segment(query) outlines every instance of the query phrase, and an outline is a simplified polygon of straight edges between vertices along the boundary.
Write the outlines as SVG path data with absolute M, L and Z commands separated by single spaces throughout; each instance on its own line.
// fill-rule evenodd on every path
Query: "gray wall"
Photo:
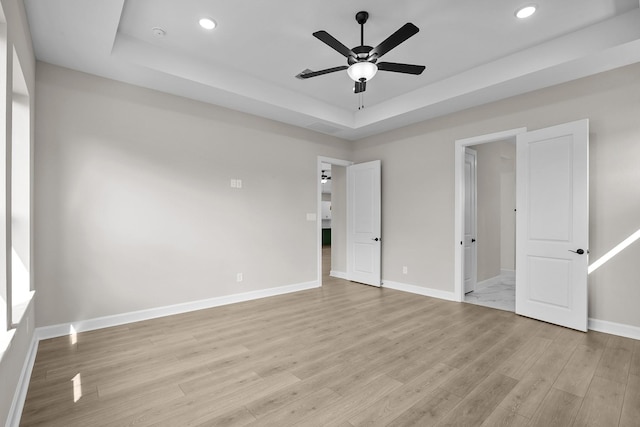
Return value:
M 381 159 L 383 165 L 383 279 L 434 289 L 454 292 L 454 140 L 526 126 L 532 130 L 585 118 L 590 118 L 590 261 L 594 261 L 640 228 L 640 125 L 638 119 L 640 115 L 640 63 L 616 70 L 471 109 L 361 140 L 354 144 L 354 160 L 359 162 Z M 589 317 L 597 319 L 640 327 L 640 287 L 637 280 L 640 275 L 640 242 L 637 242 L 589 276 Z M 408 265 L 409 275 L 402 275 L 402 265 Z
M 37 82 L 36 170 L 36 226 L 37 320 L 39 327 L 253 291 L 317 281 L 316 222 L 306 221 L 306 214 L 316 212 L 317 156 L 348 158 L 351 152 L 346 142 L 309 131 L 217 107 L 38 62 Z M 230 188 L 230 179 L 242 179 L 243 189 Z M 243 272 L 244 281 L 235 282 L 238 273 Z

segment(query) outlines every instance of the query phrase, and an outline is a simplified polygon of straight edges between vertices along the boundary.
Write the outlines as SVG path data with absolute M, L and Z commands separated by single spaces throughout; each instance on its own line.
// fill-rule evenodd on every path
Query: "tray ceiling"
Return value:
M 509 0 L 465 0 L 451 1 L 387 0 L 325 1 L 273 0 L 266 2 L 186 0 L 25 0 L 25 4 L 37 59 L 53 64 L 210 103 L 353 140 L 481 104 L 546 87 L 640 61 L 640 12 L 638 0 L 538 0 L 538 13 L 523 21 L 513 15 L 520 3 Z M 384 61 L 424 64 L 428 68 L 419 76 L 380 72 L 368 83 L 364 98 L 365 109 L 358 109 L 358 95 L 353 94 L 353 83 L 344 71 L 304 80 L 293 77 L 306 68 L 317 70 L 346 64 L 346 59 L 311 35 L 314 31 L 325 30 L 351 48 L 359 44 L 360 32 L 353 16 L 362 9 L 371 15 L 365 27 L 365 43 L 375 46 L 408 21 L 420 27 L 420 32 L 387 54 Z M 212 17 L 219 26 L 208 32 L 197 24 L 202 16 Z M 160 28 L 166 33 L 160 37 L 153 28 Z

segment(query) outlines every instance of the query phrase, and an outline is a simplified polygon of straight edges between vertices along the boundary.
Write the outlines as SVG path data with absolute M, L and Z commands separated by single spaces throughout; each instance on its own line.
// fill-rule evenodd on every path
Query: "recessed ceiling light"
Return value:
M 199 21 L 200 26 L 205 29 L 210 30 L 214 29 L 216 27 L 216 23 L 213 19 L 209 18 L 201 18 Z
M 158 27 L 153 27 L 152 29 L 152 33 L 157 37 L 163 37 L 166 35 L 166 31 L 162 28 Z
M 520 19 L 524 19 L 529 17 L 535 13 L 537 9 L 537 5 L 533 4 L 532 4 L 521 7 L 517 11 L 516 9 L 515 16 Z

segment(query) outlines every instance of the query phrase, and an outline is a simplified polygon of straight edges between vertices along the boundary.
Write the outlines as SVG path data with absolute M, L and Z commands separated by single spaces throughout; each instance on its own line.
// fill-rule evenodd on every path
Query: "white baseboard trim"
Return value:
M 348 280 L 346 272 L 337 271 L 335 270 L 331 270 L 330 272 L 330 276 L 332 277 Z
M 588 320 L 588 329 L 591 330 L 610 334 L 634 339 L 640 340 L 640 327 L 623 324 L 601 320 L 590 318 Z
M 72 326 L 76 333 L 121 325 L 146 320 L 194 311 L 274 296 L 316 288 L 321 285 L 316 281 L 284 286 L 214 298 L 132 312 L 73 322 L 37 328 L 37 335 L 40 340 L 69 335 Z
M 413 285 L 396 282 L 392 281 L 384 280 L 382 284 L 384 287 L 401 291 L 407 292 L 424 296 L 432 297 L 452 301 L 457 301 L 457 299 L 454 292 L 440 290 Z
M 8 415 L 6 426 L 9 427 L 19 427 L 20 422 L 23 409 L 26 398 L 31 376 L 35 361 L 39 341 L 37 331 L 34 331 L 29 349 L 26 356 L 21 372 L 17 386 Z

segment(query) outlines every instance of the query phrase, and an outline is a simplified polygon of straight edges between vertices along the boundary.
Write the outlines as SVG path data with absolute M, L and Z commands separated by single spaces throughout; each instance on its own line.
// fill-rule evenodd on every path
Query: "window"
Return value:
M 22 67 L 16 51 L 7 41 L 7 24 L 0 4 L 0 358 L 13 337 L 15 331 L 14 327 L 20 322 L 33 295 L 31 287 L 31 194 L 32 158 L 30 98 Z
M 30 280 L 30 253 L 31 193 L 30 189 L 31 181 L 31 149 L 30 126 L 30 101 L 26 83 L 19 59 L 14 48 L 13 53 L 13 77 L 12 100 L 11 129 L 11 254 L 11 286 L 12 324 L 18 324 L 32 296 Z
M 7 86 L 7 30 L 4 15 L 0 8 L 0 217 L 3 221 L 7 218 L 6 204 L 1 201 L 6 200 L 7 192 L 6 178 L 7 166 L 6 155 L 7 151 L 6 130 L 6 96 L 8 95 Z M 7 274 L 7 263 L 6 244 L 7 238 L 5 225 L 0 223 L 0 355 L 8 342 L 9 336 L 6 332 L 11 326 L 12 321 L 9 318 L 11 313 L 10 306 L 10 292 L 8 287 Z

